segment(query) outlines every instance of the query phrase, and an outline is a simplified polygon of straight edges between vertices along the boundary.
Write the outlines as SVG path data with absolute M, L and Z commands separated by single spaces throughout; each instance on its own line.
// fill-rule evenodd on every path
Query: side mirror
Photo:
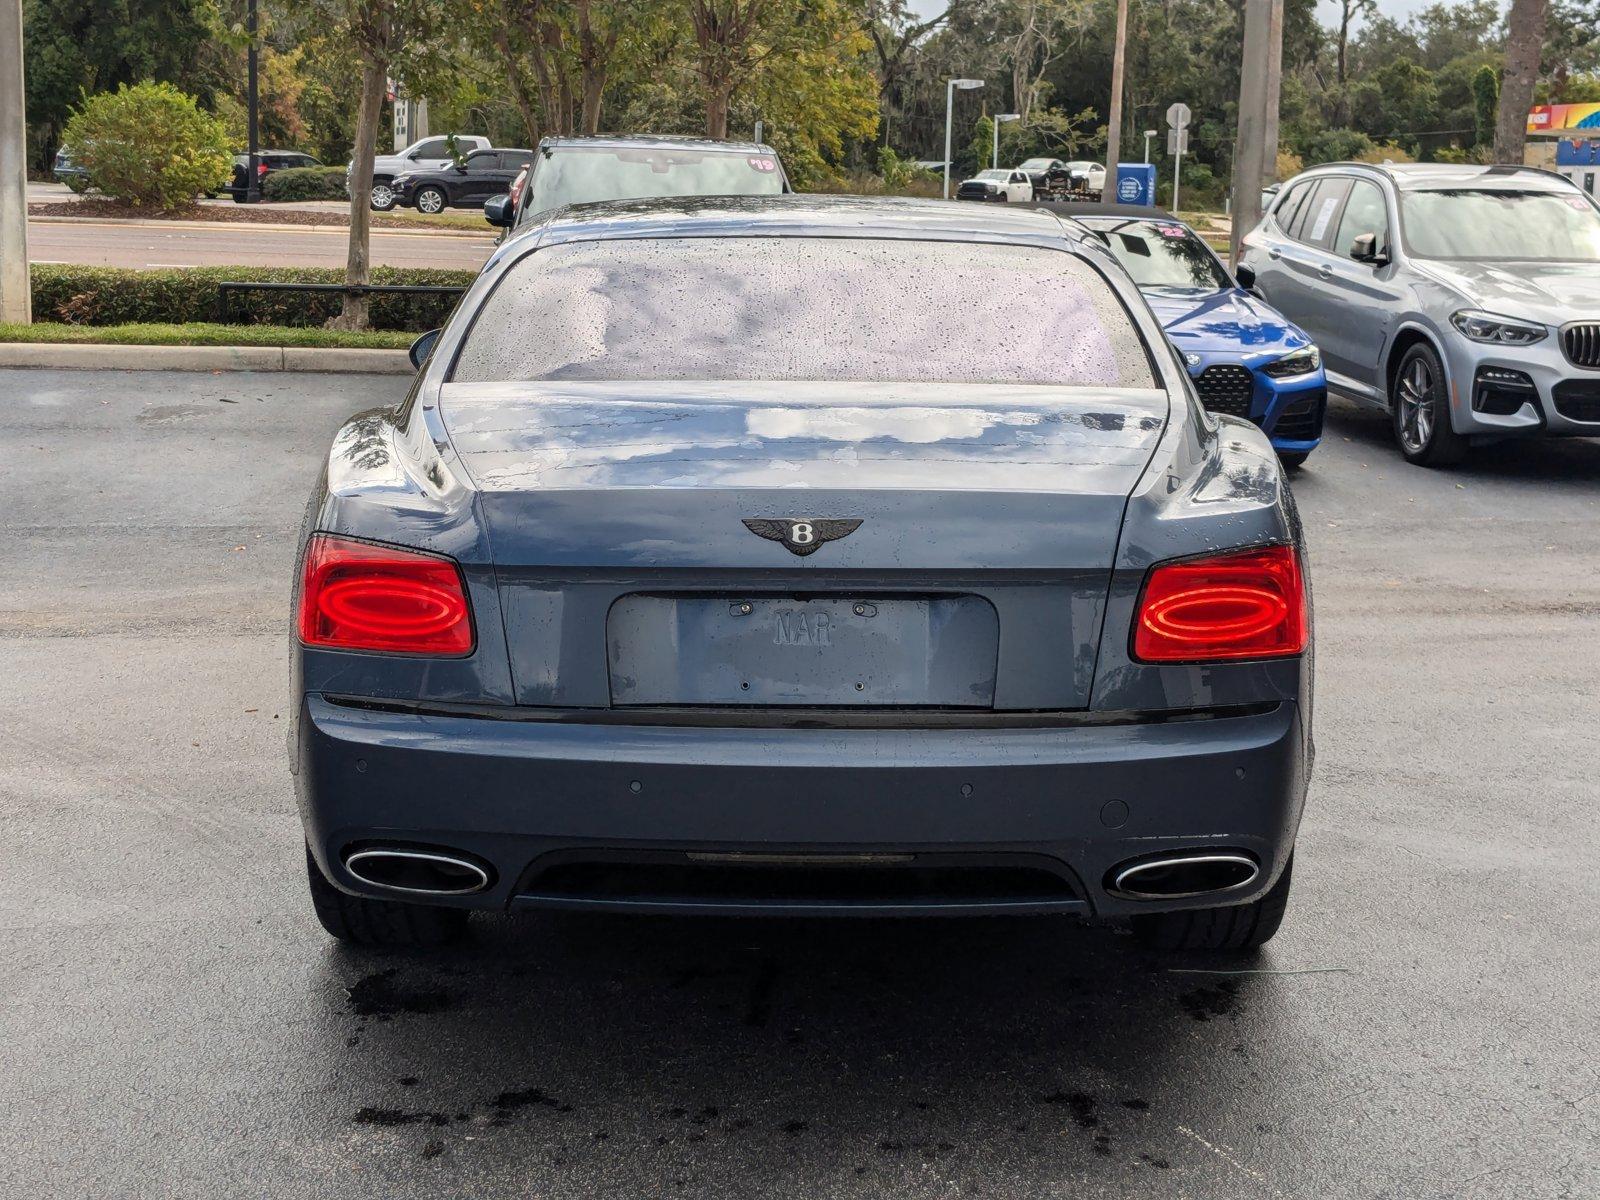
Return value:
M 484 213 L 486 221 L 492 225 L 505 228 L 511 228 L 513 217 L 510 194 L 501 194 L 488 199 L 484 204 Z
M 1257 281 L 1256 271 L 1247 264 L 1241 263 L 1236 266 L 1234 274 L 1239 287 L 1249 291 L 1255 288 Z
M 1377 234 L 1367 233 L 1353 238 L 1350 248 L 1350 257 L 1357 261 L 1377 266 L 1387 265 L 1389 258 L 1387 254 L 1377 248 Z
M 421 334 L 411 345 L 408 352 L 410 361 L 415 369 L 420 370 L 430 355 L 441 333 L 441 329 L 434 329 Z

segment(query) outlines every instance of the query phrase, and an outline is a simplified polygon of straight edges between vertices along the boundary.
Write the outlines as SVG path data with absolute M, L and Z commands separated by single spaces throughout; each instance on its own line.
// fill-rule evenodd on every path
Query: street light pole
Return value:
M 1150 159 L 1150 142 L 1153 137 L 1157 136 L 1158 131 L 1154 130 L 1147 130 L 1143 132 L 1144 145 L 1143 156 L 1143 162 L 1148 164 Z
M 31 320 L 30 280 L 27 244 L 26 151 L 23 63 L 23 24 L 21 0 L 0 0 L 0 322 L 26 324 Z
M 992 167 L 998 168 L 998 150 L 999 132 L 1001 124 L 1008 122 L 1019 120 L 1021 114 L 1010 113 L 1006 114 L 996 114 L 993 120 L 993 138 Z
M 947 95 L 945 141 L 943 191 L 943 198 L 948 200 L 950 192 L 950 166 L 952 151 L 953 107 L 953 94 L 956 89 L 969 90 L 984 87 L 984 80 L 953 78 L 947 81 Z
M 248 0 L 246 27 L 249 42 L 247 53 L 247 157 L 246 202 L 255 203 L 260 201 L 259 160 L 258 84 L 258 60 L 257 37 L 258 25 L 257 0 Z

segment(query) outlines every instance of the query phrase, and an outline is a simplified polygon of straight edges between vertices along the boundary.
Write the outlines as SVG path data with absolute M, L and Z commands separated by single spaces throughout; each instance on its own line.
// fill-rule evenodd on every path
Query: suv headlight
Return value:
M 1545 326 L 1511 319 L 1475 310 L 1463 310 L 1453 313 L 1450 319 L 1453 326 L 1466 337 L 1475 342 L 1515 346 L 1527 346 L 1542 340 L 1548 332 Z
M 1309 374 L 1320 368 L 1320 352 L 1316 346 L 1312 345 L 1291 352 L 1275 360 L 1270 361 L 1260 369 L 1271 378 L 1284 378 Z

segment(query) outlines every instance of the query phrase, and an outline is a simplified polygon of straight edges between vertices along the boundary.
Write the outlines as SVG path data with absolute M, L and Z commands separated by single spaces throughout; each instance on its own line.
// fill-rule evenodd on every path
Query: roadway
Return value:
M 35 218 L 28 224 L 29 256 L 33 263 L 63 263 L 138 268 L 237 265 L 342 267 L 346 261 L 349 235 L 344 227 L 266 226 L 237 223 L 84 220 L 59 221 Z M 372 231 L 373 265 L 420 268 L 480 268 L 493 249 L 492 235 L 393 229 Z

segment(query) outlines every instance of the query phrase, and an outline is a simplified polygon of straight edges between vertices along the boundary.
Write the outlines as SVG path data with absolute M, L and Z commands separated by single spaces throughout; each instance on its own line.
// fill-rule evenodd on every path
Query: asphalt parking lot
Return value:
M 1056 1197 L 1592 1197 L 1600 1194 L 1600 881 L 1596 810 L 1600 747 L 1600 441 L 1494 446 L 1452 473 L 1406 467 L 1379 418 L 1341 407 L 1295 489 L 1308 529 L 1317 606 L 1317 766 L 1284 930 L 1245 976 L 1191 973 L 1217 964 L 1142 954 L 1124 934 L 1043 920 L 840 924 L 550 917 L 482 920 L 469 947 L 426 959 L 351 952 L 329 943 L 311 916 L 284 749 L 288 578 L 301 511 L 330 433 L 349 412 L 399 398 L 406 380 L 302 375 L 0 372 L 5 501 L 0 511 L 0 1051 L 0 1191 L 9 1196 L 373 1196 Z

